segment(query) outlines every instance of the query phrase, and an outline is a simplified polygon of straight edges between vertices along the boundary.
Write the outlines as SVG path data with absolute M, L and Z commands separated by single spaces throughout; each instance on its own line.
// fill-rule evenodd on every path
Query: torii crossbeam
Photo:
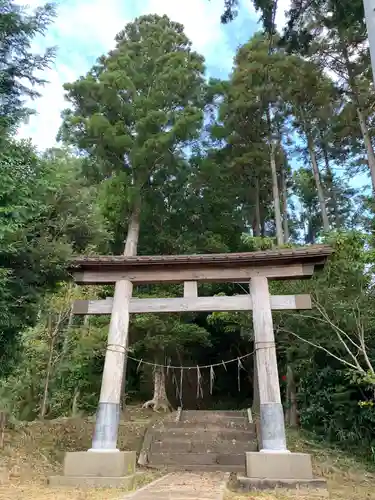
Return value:
M 246 253 L 167 256 L 100 256 L 80 257 L 73 260 L 70 270 L 77 284 L 115 284 L 115 297 L 97 301 L 77 301 L 72 309 L 75 314 L 111 314 L 107 349 L 96 426 L 91 451 L 102 452 L 116 451 L 119 420 L 121 391 L 128 343 L 129 313 L 252 310 L 260 402 L 260 417 L 261 439 L 264 452 L 287 452 L 283 410 L 281 401 L 272 318 L 272 310 L 299 309 L 311 309 L 310 295 L 282 296 L 269 296 L 268 280 L 310 279 L 316 268 L 323 267 L 332 249 L 324 244 L 302 248 L 284 249 Z M 163 283 L 184 283 L 184 297 L 152 299 L 132 298 L 133 284 Z M 199 282 L 239 282 L 249 284 L 249 295 L 198 297 L 197 291 Z

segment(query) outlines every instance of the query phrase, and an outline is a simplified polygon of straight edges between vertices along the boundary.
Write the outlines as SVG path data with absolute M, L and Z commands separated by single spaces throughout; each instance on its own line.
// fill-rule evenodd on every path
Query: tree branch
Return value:
M 360 310 L 358 305 L 357 303 L 358 316 L 356 316 L 357 330 L 358 328 L 358 334 L 360 341 L 362 349 L 362 352 L 366 363 L 369 368 L 370 372 L 374 375 L 375 373 L 372 365 L 369 359 L 365 342 L 364 328 L 362 323 L 360 319 L 361 315 Z
M 279 331 L 283 331 L 292 335 L 304 342 L 312 346 L 325 352 L 330 356 L 334 358 L 340 362 L 350 367 L 355 370 L 360 372 L 361 374 L 365 374 L 365 372 L 358 363 L 355 365 L 347 361 L 342 358 L 337 356 L 327 349 L 320 345 L 312 342 L 285 328 L 281 327 L 278 328 Z
M 325 319 L 328 324 L 333 328 L 337 336 L 345 349 L 355 362 L 360 366 L 356 358 L 344 340 L 342 336 L 343 334 L 360 352 L 363 349 L 351 339 L 349 335 L 334 323 L 329 317 L 325 309 L 318 303 L 314 302 L 319 311 Z

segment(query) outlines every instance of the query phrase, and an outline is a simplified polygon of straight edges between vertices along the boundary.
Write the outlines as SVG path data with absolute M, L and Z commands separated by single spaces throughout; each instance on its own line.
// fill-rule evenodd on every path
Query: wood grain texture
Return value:
M 129 302 L 129 313 L 135 313 L 205 312 L 242 311 L 247 311 L 253 309 L 253 303 L 250 295 L 239 295 L 237 296 L 195 297 L 149 299 L 151 298 L 144 299 L 132 298 Z M 271 304 L 272 310 L 283 310 L 312 309 L 310 295 L 281 295 L 279 296 L 271 296 Z M 105 300 L 96 300 L 88 301 L 82 300 L 74 302 L 73 310 L 73 314 L 80 315 L 108 315 L 112 313 L 113 299 L 108 298 Z
M 74 279 L 77 284 L 110 284 L 122 280 L 127 280 L 139 284 L 147 284 L 163 282 L 168 283 L 179 283 L 187 281 L 210 282 L 248 282 L 251 278 L 259 276 L 277 280 L 277 279 L 310 278 L 314 271 L 314 265 L 296 264 L 292 265 L 268 266 L 242 266 L 227 268 L 224 266 L 209 266 L 205 265 L 195 266 L 187 266 L 181 269 L 173 269 L 166 266 L 160 269 L 154 269 L 151 267 L 144 269 L 140 267 L 128 271 L 124 270 L 118 270 L 109 268 L 104 270 L 86 270 L 82 272 L 73 273 Z
M 256 277 L 251 280 L 250 285 L 250 289 L 253 306 L 253 322 L 258 381 L 260 404 L 271 403 L 281 403 L 280 389 L 277 364 L 275 340 L 273 328 L 271 305 L 271 300 L 269 292 L 268 281 L 266 277 Z
M 128 340 L 129 318 L 130 310 L 129 306 L 133 288 L 133 284 L 129 281 L 117 281 L 115 288 L 115 292 L 111 307 L 111 318 L 108 339 L 108 343 L 105 360 L 100 398 L 100 403 L 111 403 L 120 404 L 122 381 L 124 374 L 125 350 L 128 344 Z
M 184 284 L 184 297 L 198 297 L 198 285 L 197 281 L 185 281 Z

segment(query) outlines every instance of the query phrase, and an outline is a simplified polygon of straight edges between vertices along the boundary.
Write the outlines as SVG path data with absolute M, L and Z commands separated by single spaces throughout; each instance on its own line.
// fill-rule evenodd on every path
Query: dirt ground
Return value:
M 77 418 L 75 419 L 60 419 L 52 421 L 24 423 L 17 423 L 5 435 L 4 447 L 0 452 L 0 500 L 109 500 L 122 498 L 126 491 L 117 489 L 103 490 L 94 489 L 78 490 L 59 488 L 49 488 L 46 481 L 49 475 L 60 475 L 62 471 L 62 462 L 65 451 L 87 450 L 90 446 L 94 427 L 94 420 L 89 418 Z M 151 410 L 144 410 L 138 407 L 130 407 L 122 417 L 119 433 L 119 445 L 121 449 L 139 451 L 142 444 L 145 429 L 155 416 Z M 149 481 L 154 479 L 154 474 L 148 473 L 137 480 L 138 487 Z
M 124 497 L 126 490 L 100 490 L 96 489 L 78 490 L 59 488 L 49 488 L 46 483 L 46 478 L 51 475 L 60 474 L 62 470 L 61 463 L 65 452 L 89 449 L 94 426 L 93 419 L 78 419 L 60 419 L 53 421 L 16 424 L 13 428 L 6 433 L 4 447 L 0 452 L 0 500 L 119 500 Z M 288 440 L 291 451 L 307 452 L 312 454 L 316 476 L 325 477 L 328 481 L 329 492 L 331 500 L 375 500 L 375 467 L 374 471 L 339 450 L 328 449 L 322 444 L 317 444 L 305 435 L 291 433 Z M 122 418 L 119 435 L 120 449 L 139 451 L 142 443 L 145 430 L 155 415 L 152 411 L 134 407 L 128 409 Z M 321 500 L 328 495 L 317 492 L 296 491 L 292 492 L 274 491 L 276 492 L 239 494 L 228 492 L 226 500 L 288 500 L 297 498 L 301 500 Z M 157 478 L 161 473 L 148 473 L 139 480 L 138 487 Z

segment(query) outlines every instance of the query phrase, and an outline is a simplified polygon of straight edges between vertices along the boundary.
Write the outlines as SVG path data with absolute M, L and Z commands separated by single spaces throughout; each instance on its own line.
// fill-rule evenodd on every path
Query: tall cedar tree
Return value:
M 181 24 L 171 22 L 167 16 L 148 15 L 138 18 L 116 36 L 116 48 L 106 56 L 102 56 L 86 76 L 71 84 L 66 84 L 67 97 L 74 110 L 65 111 L 62 132 L 64 138 L 102 161 L 109 169 L 113 177 L 121 177 L 127 193 L 128 230 L 124 254 L 133 256 L 137 252 L 142 206 L 147 191 L 158 191 L 172 177 L 177 166 L 176 158 L 180 156 L 184 145 L 198 134 L 203 118 L 201 99 L 204 82 L 204 62 L 202 57 L 192 50 L 191 43 L 185 35 Z
M 284 244 L 281 210 L 279 179 L 283 173 L 280 166 L 285 167 L 285 161 L 281 159 L 282 145 L 287 110 L 283 96 L 283 84 L 288 81 L 287 56 L 284 51 L 275 51 L 269 54 L 269 40 L 261 34 L 256 34 L 249 42 L 239 49 L 235 59 L 235 66 L 226 95 L 220 110 L 220 119 L 224 125 L 227 143 L 227 147 L 230 151 L 232 167 L 237 180 L 239 174 L 243 176 L 247 192 L 241 202 L 253 205 L 254 235 L 265 234 L 260 228 L 265 225 L 261 214 L 262 208 L 269 207 L 269 192 L 272 191 L 274 216 L 274 224 L 278 245 Z
M 167 16 L 148 15 L 143 16 L 128 24 L 116 37 L 116 48 L 106 56 L 102 56 L 86 76 L 71 84 L 65 85 L 68 98 L 74 109 L 65 111 L 61 133 L 64 138 L 99 160 L 111 174 L 112 180 L 124 194 L 127 201 L 126 213 L 128 221 L 124 255 L 130 256 L 137 255 L 142 213 L 149 212 L 147 204 L 173 181 L 180 165 L 184 147 L 199 134 L 203 120 L 204 58 L 194 52 L 181 24 L 171 22 Z M 164 381 L 156 371 L 154 375 L 155 389 L 154 399 L 157 403 L 164 393 L 160 386 Z

